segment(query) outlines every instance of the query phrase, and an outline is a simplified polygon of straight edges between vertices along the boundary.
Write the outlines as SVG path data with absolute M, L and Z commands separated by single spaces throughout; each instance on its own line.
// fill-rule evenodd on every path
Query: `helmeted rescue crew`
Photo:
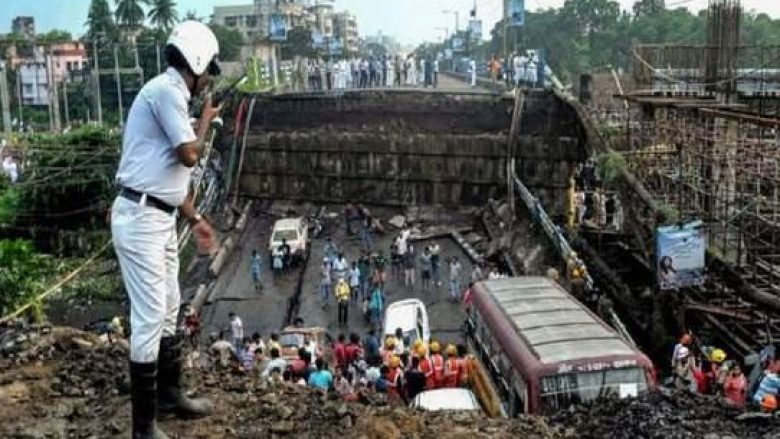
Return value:
M 175 334 L 180 302 L 180 292 L 177 277 L 179 270 L 176 225 L 177 215 L 183 215 L 192 225 L 200 253 L 212 252 L 214 245 L 214 231 L 194 206 L 190 185 L 192 169 L 202 157 L 206 137 L 212 121 L 220 111 L 207 97 L 196 130 L 191 124 L 187 106 L 191 99 L 205 90 L 220 71 L 217 61 L 219 49 L 216 37 L 206 25 L 196 21 L 185 21 L 175 26 L 165 48 L 166 71 L 146 83 L 136 97 L 129 112 L 124 131 L 121 157 L 116 177 L 120 192 L 113 204 L 111 220 L 112 235 L 125 286 L 130 300 L 130 320 L 132 331 L 130 342 L 130 362 L 132 417 L 132 438 L 168 438 L 157 426 L 155 421 L 158 411 L 171 411 L 188 418 L 207 415 L 211 408 L 208 401 L 187 398 L 181 386 L 181 339 Z

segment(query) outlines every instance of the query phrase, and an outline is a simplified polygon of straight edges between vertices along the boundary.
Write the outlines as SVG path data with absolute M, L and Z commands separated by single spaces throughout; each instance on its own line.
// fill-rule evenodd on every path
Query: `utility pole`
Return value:
M 0 100 L 2 104 L 2 108 L 3 128 L 7 139 L 9 140 L 12 134 L 10 104 L 10 97 L 8 89 L 6 65 L 5 61 L 0 60 Z
M 23 98 L 22 93 L 21 72 L 21 68 L 17 67 L 16 73 L 17 79 L 16 83 L 17 83 L 17 96 L 18 110 L 19 120 L 20 132 L 21 128 L 23 119 Z
M 71 125 L 69 113 L 69 103 L 68 99 L 67 80 L 62 82 L 63 94 L 63 98 L 65 114 L 66 126 L 70 126 Z
M 100 79 L 98 47 L 98 40 L 94 38 L 93 42 L 94 64 L 96 88 L 97 117 L 98 123 L 101 126 L 103 122 L 102 107 L 101 98 Z
M 156 53 L 156 58 L 157 74 L 159 75 L 161 72 L 161 62 L 160 47 L 159 43 L 155 39 Z
M 47 57 L 47 69 L 48 71 L 47 78 L 49 78 L 50 103 L 53 119 L 54 131 L 60 132 L 62 128 L 61 121 L 57 80 L 53 67 L 53 61 L 51 48 L 49 48 L 49 53 Z
M 122 98 L 121 78 L 119 69 L 118 52 L 118 45 L 114 44 L 113 48 L 114 54 L 114 65 L 115 77 L 117 92 L 117 100 L 119 116 L 119 121 L 121 127 L 124 121 Z

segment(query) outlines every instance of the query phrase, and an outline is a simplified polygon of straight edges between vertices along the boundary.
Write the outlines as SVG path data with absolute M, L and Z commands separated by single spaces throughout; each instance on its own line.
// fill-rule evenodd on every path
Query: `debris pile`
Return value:
M 720 398 L 692 394 L 684 392 L 662 390 L 631 399 L 608 398 L 569 408 L 558 413 L 550 418 L 550 424 L 565 428 L 564 432 L 568 437 L 655 438 L 703 438 L 707 439 L 728 438 L 776 438 L 780 433 L 780 418 L 769 415 L 744 413 L 739 409 L 729 405 Z

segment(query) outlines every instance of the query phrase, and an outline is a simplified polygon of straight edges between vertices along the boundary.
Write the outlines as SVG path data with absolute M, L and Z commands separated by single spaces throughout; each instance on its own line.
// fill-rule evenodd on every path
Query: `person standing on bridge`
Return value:
M 254 286 L 256 292 L 261 292 L 263 289 L 261 274 L 262 270 L 262 258 L 257 250 L 253 250 L 250 264 L 251 268 L 251 275 Z
M 338 323 L 340 327 L 346 327 L 348 323 L 348 313 L 350 297 L 350 288 L 345 278 L 341 277 L 336 284 L 335 293 L 338 305 Z
M 130 343 L 132 438 L 167 438 L 155 423 L 158 410 L 190 417 L 207 415 L 212 410 L 208 401 L 189 399 L 182 388 L 182 339 L 175 331 L 180 304 L 178 241 L 176 227 L 178 214 L 191 223 L 199 253 L 210 254 L 215 250 L 215 232 L 195 207 L 189 183 L 192 169 L 201 159 L 211 124 L 222 109 L 207 96 L 195 131 L 187 111 L 190 99 L 206 90 L 220 70 L 218 63 L 219 46 L 216 37 L 208 27 L 196 21 L 185 21 L 176 25 L 164 50 L 168 68 L 142 87 L 130 109 L 124 131 L 122 152 L 115 180 L 121 189 L 113 205 L 111 216 L 112 238 L 130 303 L 131 338 Z
M 461 293 L 461 289 L 460 280 L 462 273 L 462 266 L 459 260 L 456 256 L 453 256 L 450 261 L 449 266 L 449 288 L 450 298 L 453 302 L 457 302 Z
M 328 305 L 332 283 L 331 272 L 331 266 L 330 261 L 326 256 L 323 260 L 320 270 L 321 277 L 320 286 L 320 292 L 323 303 L 323 308 L 326 308 Z
M 476 87 L 477 67 L 476 61 L 474 59 L 470 59 L 469 62 L 469 83 L 472 88 Z

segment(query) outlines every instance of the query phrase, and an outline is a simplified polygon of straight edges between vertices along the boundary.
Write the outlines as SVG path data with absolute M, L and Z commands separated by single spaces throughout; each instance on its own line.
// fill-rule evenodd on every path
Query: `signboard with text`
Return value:
M 701 221 L 697 221 L 680 226 L 659 227 L 656 232 L 656 266 L 658 285 L 661 290 L 665 290 L 700 285 L 704 283 L 706 240 Z
M 458 36 L 456 36 L 452 38 L 452 51 L 457 53 L 458 52 L 462 52 L 464 49 L 464 42 L 462 38 Z
M 504 0 L 508 2 L 507 3 L 507 8 L 506 15 L 507 13 L 508 22 L 510 26 L 524 26 L 524 0 Z
M 470 33 L 471 41 L 476 42 L 481 42 L 482 38 L 482 20 L 471 20 L 469 24 L 469 29 Z

